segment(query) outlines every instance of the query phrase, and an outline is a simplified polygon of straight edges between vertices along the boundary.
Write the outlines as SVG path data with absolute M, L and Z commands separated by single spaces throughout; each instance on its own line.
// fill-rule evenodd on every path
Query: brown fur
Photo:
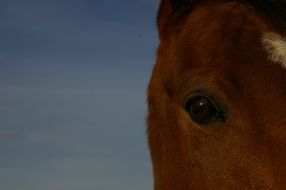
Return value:
M 286 71 L 282 69 L 280 65 L 269 62 L 261 45 L 261 35 L 265 32 L 275 31 L 277 29 L 269 23 L 249 6 L 232 1 L 214 0 L 207 0 L 194 3 L 191 11 L 184 10 L 175 12 L 169 0 L 162 0 L 158 18 L 158 25 L 160 37 L 160 43 L 157 54 L 157 60 L 148 89 L 148 137 L 153 165 L 155 188 L 157 190 L 221 189 L 286 189 Z M 196 90 L 204 91 L 210 94 L 228 110 L 229 116 L 225 123 L 215 122 L 202 126 L 193 122 L 184 108 L 185 97 L 191 92 Z

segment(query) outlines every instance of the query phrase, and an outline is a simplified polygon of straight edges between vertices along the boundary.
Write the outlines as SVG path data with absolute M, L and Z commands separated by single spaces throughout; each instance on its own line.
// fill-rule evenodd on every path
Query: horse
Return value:
M 286 31 L 286 2 L 282 0 L 161 0 L 157 16 L 157 23 L 159 42 L 156 60 L 148 87 L 147 98 L 148 113 L 146 121 L 147 125 L 147 135 L 153 169 L 154 183 L 155 190 L 226 189 L 286 189 L 286 40 L 284 36 Z

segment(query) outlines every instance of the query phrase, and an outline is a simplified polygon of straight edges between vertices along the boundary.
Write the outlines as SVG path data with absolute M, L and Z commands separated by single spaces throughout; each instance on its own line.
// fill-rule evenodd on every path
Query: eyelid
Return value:
M 184 97 L 183 105 L 186 106 L 186 105 L 189 101 L 191 99 L 196 98 L 194 97 L 204 96 L 204 93 L 201 91 L 193 91 L 189 93 Z
M 186 94 L 183 99 L 183 105 L 187 105 L 186 104 L 189 100 L 197 97 L 202 96 L 206 98 L 216 105 L 220 105 L 219 108 L 221 108 L 222 111 L 225 111 L 226 110 L 224 105 L 225 104 L 221 103 L 225 101 L 218 101 L 221 99 L 215 98 L 217 97 L 212 94 L 204 90 L 194 90 L 196 91 L 192 91 Z
M 184 100 L 183 104 L 186 105 L 190 99 L 193 99 L 200 96 L 204 97 L 209 100 L 213 103 L 213 102 L 216 103 L 215 98 L 213 98 L 213 96 L 207 92 L 206 92 L 202 90 L 195 90 L 197 91 L 193 91 L 189 93 L 185 96 L 183 100 Z

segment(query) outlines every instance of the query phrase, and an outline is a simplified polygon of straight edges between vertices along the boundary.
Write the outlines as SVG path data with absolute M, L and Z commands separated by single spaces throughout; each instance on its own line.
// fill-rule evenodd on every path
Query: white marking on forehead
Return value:
M 280 64 L 285 70 L 286 68 L 286 38 L 285 38 L 280 35 L 276 33 L 272 33 L 265 33 L 262 38 L 262 42 L 265 49 L 268 54 L 269 59 L 274 62 Z

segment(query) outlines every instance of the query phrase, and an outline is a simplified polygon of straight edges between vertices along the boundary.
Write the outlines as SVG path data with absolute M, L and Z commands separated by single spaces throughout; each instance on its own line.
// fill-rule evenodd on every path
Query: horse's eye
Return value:
M 220 120 L 224 121 L 226 118 L 226 113 L 222 111 L 215 101 L 205 96 L 201 95 L 194 97 L 189 99 L 186 104 L 186 109 L 189 113 L 194 122 L 198 123 L 199 124 L 206 124 L 212 121 Z

